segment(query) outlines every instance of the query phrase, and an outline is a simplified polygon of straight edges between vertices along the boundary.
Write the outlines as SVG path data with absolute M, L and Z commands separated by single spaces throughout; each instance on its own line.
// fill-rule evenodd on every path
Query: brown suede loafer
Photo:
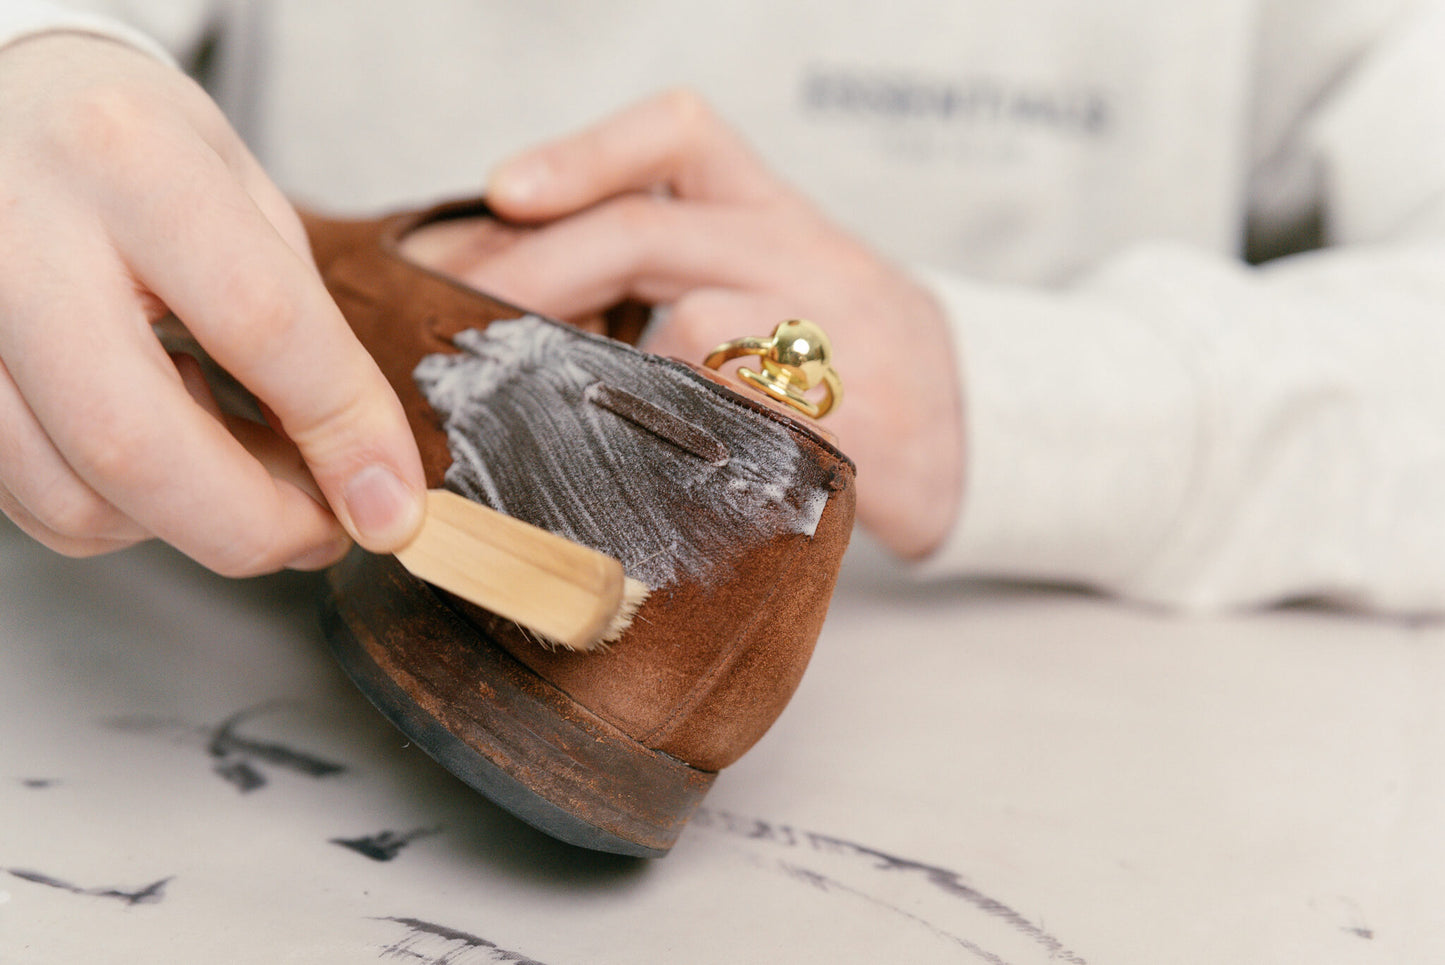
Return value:
M 402 399 L 423 455 L 429 486 L 441 486 L 614 556 L 651 591 L 624 634 L 603 652 L 579 653 L 548 648 L 519 627 L 415 579 L 392 558 L 355 551 L 333 570 L 324 628 L 342 664 L 366 695 L 415 742 L 471 786 L 536 827 L 575 845 L 629 855 L 664 856 L 720 770 L 744 754 L 776 720 L 804 673 L 821 626 L 854 518 L 853 464 L 809 423 L 736 390 L 712 373 L 524 312 L 403 258 L 399 239 L 440 219 L 486 216 L 481 203 L 468 202 L 371 221 L 340 222 L 306 217 L 318 263 L 337 303 Z

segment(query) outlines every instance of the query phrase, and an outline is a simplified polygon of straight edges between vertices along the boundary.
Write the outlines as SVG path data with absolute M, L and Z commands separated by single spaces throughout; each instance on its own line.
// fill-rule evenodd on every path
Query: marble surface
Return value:
M 316 630 L 317 579 L 295 574 L 230 583 L 155 545 L 88 562 L 55 557 L 0 522 L 0 962 L 546 963 L 870 962 L 1101 963 L 1425 962 L 1445 958 L 1445 717 L 1445 629 L 1298 610 L 1216 620 L 1177 620 L 1076 594 L 976 585 L 912 586 L 865 544 L 851 551 L 817 655 L 796 699 L 762 743 L 723 776 L 669 858 L 650 862 L 581 852 L 538 834 L 482 800 L 405 742 L 339 673 Z

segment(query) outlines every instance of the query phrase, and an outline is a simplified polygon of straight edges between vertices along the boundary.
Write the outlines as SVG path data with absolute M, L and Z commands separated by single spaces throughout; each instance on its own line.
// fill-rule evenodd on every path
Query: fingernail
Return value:
M 420 494 L 414 493 L 388 466 L 373 464 L 357 472 L 346 485 L 343 494 L 348 514 L 360 540 L 370 548 L 379 549 L 398 548 L 412 535 L 419 523 L 422 510 Z
M 344 537 L 302 553 L 288 563 L 286 568 L 301 571 L 312 571 L 325 568 L 338 561 L 347 552 L 351 545 L 351 539 Z

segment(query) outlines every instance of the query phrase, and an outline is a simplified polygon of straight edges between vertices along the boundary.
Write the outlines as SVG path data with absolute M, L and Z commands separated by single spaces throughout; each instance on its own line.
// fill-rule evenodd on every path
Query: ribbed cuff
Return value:
M 952 319 L 963 391 L 965 473 L 957 525 L 938 552 L 917 566 L 920 576 L 982 575 L 1108 587 L 1117 585 L 1148 558 L 1178 516 L 1191 480 L 1200 430 L 1195 376 L 1188 370 L 1187 355 L 1134 314 L 1111 306 L 1107 300 L 974 283 L 954 277 L 922 273 Z
M 64 32 L 81 33 L 125 43 L 166 63 L 175 65 L 174 59 L 160 44 L 144 34 L 122 23 L 100 15 L 68 9 L 42 0 L 11 0 L 0 7 L 0 49 L 20 40 L 48 33 Z

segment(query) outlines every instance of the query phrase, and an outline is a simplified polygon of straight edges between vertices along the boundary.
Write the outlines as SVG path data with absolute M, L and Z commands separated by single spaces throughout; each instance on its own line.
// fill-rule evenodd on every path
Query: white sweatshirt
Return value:
M 1133 0 L 898 0 L 885 4 L 614 0 L 608 4 L 421 0 L 404 5 L 337 0 L 299 2 L 88 2 L 160 38 L 182 62 L 207 37 L 218 98 L 284 189 L 305 203 L 357 211 L 476 191 L 493 162 L 540 139 L 563 133 L 666 85 L 696 86 L 784 173 L 842 223 L 928 280 L 949 307 L 964 395 L 966 474 L 957 528 L 924 571 L 1070 582 L 1169 607 L 1208 609 L 1310 597 L 1400 614 L 1445 613 L 1445 60 L 1445 3 L 1435 0 L 1217 0 L 1205 5 Z M 0 0 L 0 40 L 50 26 L 96 27 L 37 0 Z

